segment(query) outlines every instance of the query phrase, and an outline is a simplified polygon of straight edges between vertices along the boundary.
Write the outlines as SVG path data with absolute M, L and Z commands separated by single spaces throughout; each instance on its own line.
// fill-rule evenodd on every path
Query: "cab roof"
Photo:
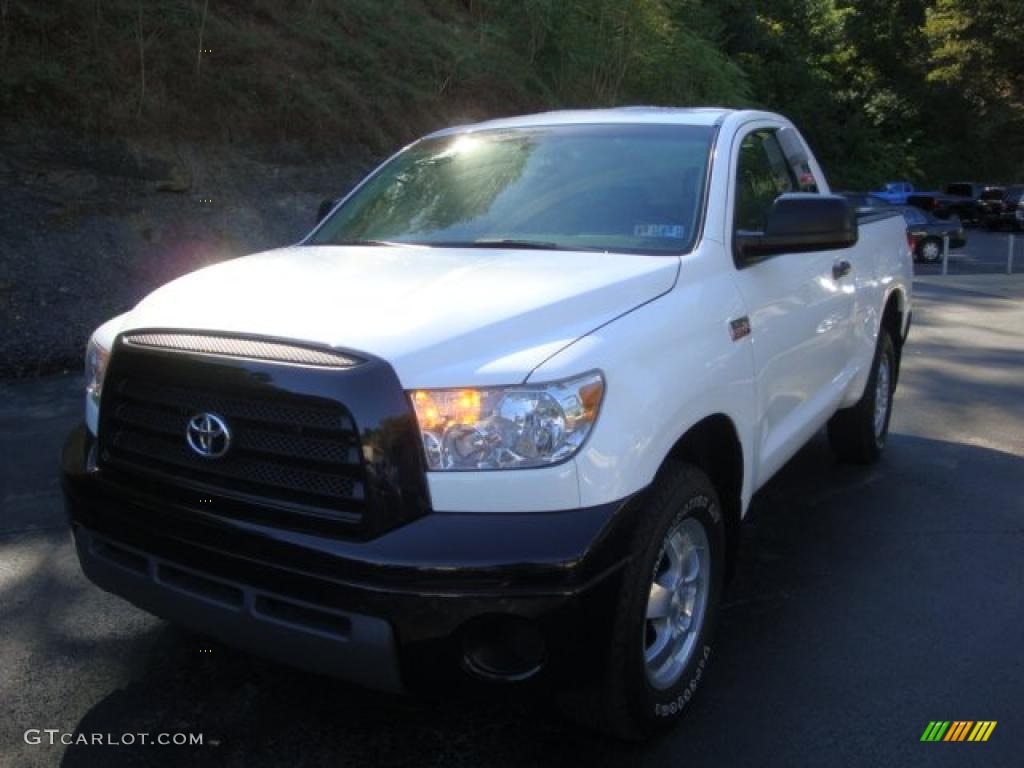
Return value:
M 495 119 L 473 124 L 460 125 L 433 132 L 430 137 L 484 130 L 518 128 L 576 124 L 630 124 L 651 123 L 708 126 L 720 125 L 730 115 L 741 114 L 736 110 L 709 107 L 687 108 L 644 106 L 625 106 L 605 109 L 552 111 L 522 116 Z M 750 115 L 767 115 L 767 113 L 749 112 Z

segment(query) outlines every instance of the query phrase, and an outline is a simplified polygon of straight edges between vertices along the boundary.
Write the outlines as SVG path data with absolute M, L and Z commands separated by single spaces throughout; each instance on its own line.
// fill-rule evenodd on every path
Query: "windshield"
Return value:
M 389 243 L 482 248 L 517 247 L 657 253 L 680 253 L 692 250 L 699 227 L 714 128 L 708 126 L 644 125 L 578 125 L 465 133 L 420 141 L 392 159 L 364 184 L 311 236 L 309 244 Z

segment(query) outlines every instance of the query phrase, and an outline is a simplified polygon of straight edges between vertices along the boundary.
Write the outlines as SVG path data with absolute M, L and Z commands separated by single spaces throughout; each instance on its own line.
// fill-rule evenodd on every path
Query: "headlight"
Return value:
M 94 336 L 89 342 L 86 353 L 85 370 L 86 390 L 87 398 L 97 408 L 99 405 L 103 382 L 110 355 L 109 350 L 101 345 Z
M 540 467 L 563 461 L 577 452 L 592 428 L 597 417 L 604 391 L 603 377 L 596 371 L 573 379 L 547 384 L 474 389 L 417 390 L 410 393 L 421 433 L 429 470 L 480 470 Z

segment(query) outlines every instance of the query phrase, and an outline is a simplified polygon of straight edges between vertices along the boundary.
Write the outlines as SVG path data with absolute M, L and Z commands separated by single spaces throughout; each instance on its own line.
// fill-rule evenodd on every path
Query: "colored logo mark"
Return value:
M 930 721 L 919 741 L 987 741 L 998 721 Z

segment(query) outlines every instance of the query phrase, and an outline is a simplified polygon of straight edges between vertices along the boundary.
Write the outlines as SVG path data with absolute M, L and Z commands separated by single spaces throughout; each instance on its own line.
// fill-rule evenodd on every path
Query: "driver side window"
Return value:
M 734 218 L 734 231 L 763 232 L 768 214 L 776 198 L 781 194 L 796 191 L 799 187 L 772 128 L 752 131 L 742 141 L 737 164 L 736 199 Z

